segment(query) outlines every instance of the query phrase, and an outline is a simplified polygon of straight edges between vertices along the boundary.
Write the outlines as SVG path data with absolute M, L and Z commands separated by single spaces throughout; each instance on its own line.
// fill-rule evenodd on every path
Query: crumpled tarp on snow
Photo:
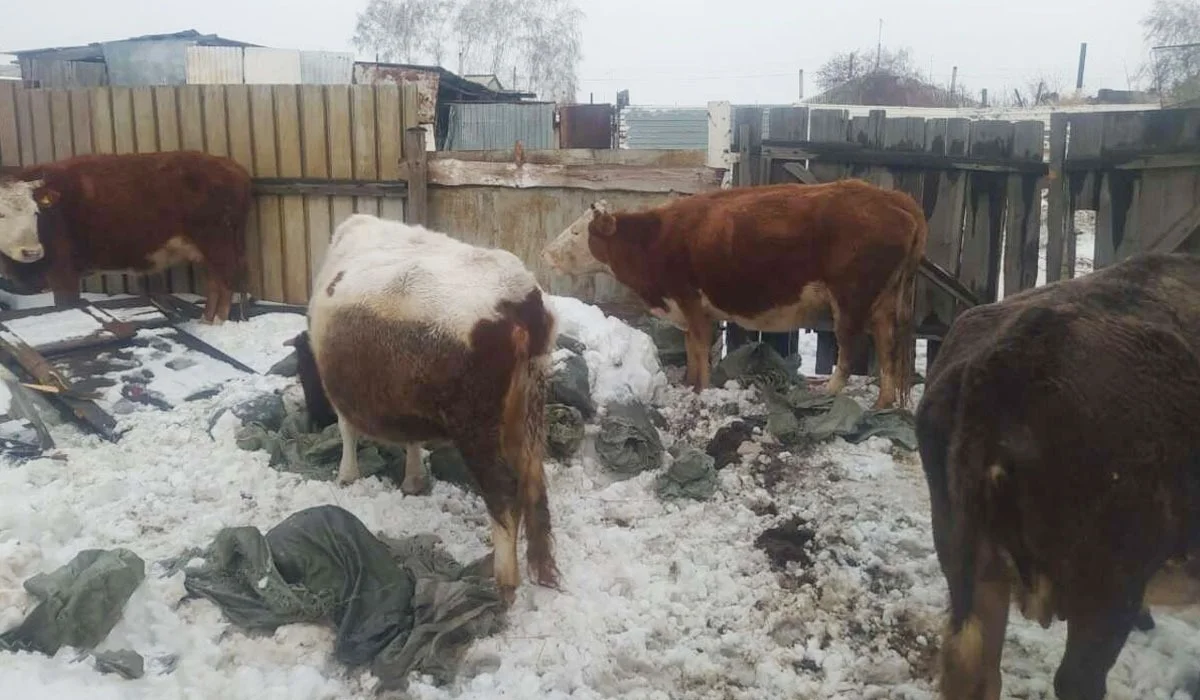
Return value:
M 656 492 L 659 497 L 667 499 L 684 498 L 703 500 L 710 498 L 717 490 L 717 474 L 714 458 L 693 447 L 684 445 L 672 450 L 673 462 L 670 467 L 657 477 Z
M 663 447 L 660 436 L 645 405 L 635 401 L 623 402 L 614 402 L 607 405 L 606 413 L 600 422 L 599 431 L 595 439 L 595 447 L 598 459 L 606 468 L 623 478 L 629 478 L 648 470 L 655 470 L 661 466 Z
M 794 363 L 783 359 L 773 348 L 758 342 L 744 345 L 728 355 L 712 372 L 713 386 L 719 386 L 731 379 L 745 385 L 757 386 L 763 393 L 768 407 L 767 430 L 785 444 L 821 441 L 838 435 L 853 444 L 875 436 L 887 438 L 895 444 L 912 451 L 917 448 L 914 424 L 911 415 L 898 409 L 866 410 L 844 393 L 834 396 L 809 391 L 798 374 Z
M 424 535 L 388 542 L 376 538 L 354 515 L 337 506 L 323 505 L 296 512 L 264 535 L 255 527 L 239 527 L 222 529 L 208 549 L 204 566 L 186 570 L 185 586 L 189 593 L 213 600 L 234 624 L 249 629 L 270 631 L 283 624 L 331 621 L 338 630 L 333 654 L 350 667 L 371 663 L 371 672 L 379 678 L 383 689 L 404 688 L 409 671 L 427 673 L 442 682 L 452 680 L 462 653 L 475 638 L 494 633 L 504 621 L 503 605 L 491 575 L 490 554 L 465 568 L 437 547 L 436 536 Z
M 129 550 L 119 548 L 111 550 L 90 549 L 81 551 L 67 564 L 47 574 L 38 574 L 24 582 L 25 589 L 41 601 L 19 626 L 0 635 L 0 649 L 12 651 L 34 651 L 53 656 L 64 645 L 88 651 L 102 642 L 120 619 L 125 605 L 145 577 L 145 566 L 142 559 Z

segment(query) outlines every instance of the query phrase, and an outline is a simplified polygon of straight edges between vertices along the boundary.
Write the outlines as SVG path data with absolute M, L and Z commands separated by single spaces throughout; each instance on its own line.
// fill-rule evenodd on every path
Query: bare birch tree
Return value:
M 542 98 L 565 102 L 574 102 L 578 81 L 578 68 L 581 58 L 581 26 L 584 16 L 573 0 L 371 0 L 358 17 L 353 42 L 357 49 L 386 61 L 413 63 L 429 62 L 463 73 L 492 73 L 511 89 L 521 89 L 538 93 Z M 510 85 L 515 71 L 518 84 Z

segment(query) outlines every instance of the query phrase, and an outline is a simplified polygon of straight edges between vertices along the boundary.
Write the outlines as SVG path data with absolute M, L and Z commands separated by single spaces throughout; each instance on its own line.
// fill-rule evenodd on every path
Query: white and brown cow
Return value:
M 360 477 L 355 443 L 359 435 L 409 448 L 405 491 L 421 490 L 426 477 L 418 457 L 420 443 L 447 441 L 455 443 L 478 485 L 493 520 L 492 531 L 496 580 L 507 602 L 511 602 L 520 581 L 516 543 L 521 526 L 526 530 L 528 563 L 539 585 L 557 587 L 548 502 L 543 475 L 544 407 L 549 358 L 555 339 L 555 321 L 533 276 L 511 252 L 473 246 L 421 227 L 356 213 L 338 226 L 315 282 L 308 310 L 309 338 L 321 384 L 336 414 L 344 443 L 337 481 L 345 484 Z

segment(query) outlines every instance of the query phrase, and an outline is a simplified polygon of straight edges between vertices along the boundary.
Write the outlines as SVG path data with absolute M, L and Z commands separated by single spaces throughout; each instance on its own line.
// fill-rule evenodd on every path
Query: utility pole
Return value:
M 1083 86 L 1085 63 L 1086 61 L 1087 45 L 1086 41 L 1080 44 L 1080 49 L 1078 67 L 1076 86 L 1076 90 L 1082 90 Z
M 877 44 L 877 54 L 875 67 L 875 71 L 878 72 L 880 68 L 882 44 L 882 35 L 883 21 L 881 17 L 879 20 L 879 26 Z
M 798 79 L 798 101 L 802 101 L 804 98 L 804 70 L 800 68 Z
M 981 90 L 981 103 L 984 108 L 988 107 L 988 91 L 986 87 Z
M 955 91 L 957 83 L 957 66 L 953 66 L 949 92 L 953 95 Z

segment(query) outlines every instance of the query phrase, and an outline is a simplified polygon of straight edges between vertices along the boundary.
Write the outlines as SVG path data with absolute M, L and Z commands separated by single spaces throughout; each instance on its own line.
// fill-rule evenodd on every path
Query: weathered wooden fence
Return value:
M 404 211 L 410 188 L 423 194 L 424 133 L 416 128 L 416 87 L 389 85 L 222 85 L 71 89 L 28 89 L 0 83 L 0 167 L 21 167 L 88 153 L 127 153 L 193 149 L 230 157 L 246 167 L 255 179 L 256 204 L 249 223 L 247 250 L 250 292 L 269 301 L 305 303 L 314 271 L 321 262 L 334 227 L 355 211 L 423 221 L 425 203 L 419 197 Z M 132 275 L 104 273 L 86 279 L 83 290 L 110 293 L 139 292 L 139 280 Z M 203 293 L 203 275 L 190 265 L 168 270 L 160 280 L 167 291 Z M 159 285 L 151 275 L 150 289 Z
M 1075 237 L 1069 234 L 1076 210 L 1096 210 L 1094 268 L 1100 268 L 1140 252 L 1181 250 L 1200 253 L 1200 241 L 1195 234 L 1200 226 L 1200 109 L 1169 109 L 1138 112 L 1056 115 L 1051 117 L 1047 260 L 1047 281 L 1073 276 L 1075 268 Z

